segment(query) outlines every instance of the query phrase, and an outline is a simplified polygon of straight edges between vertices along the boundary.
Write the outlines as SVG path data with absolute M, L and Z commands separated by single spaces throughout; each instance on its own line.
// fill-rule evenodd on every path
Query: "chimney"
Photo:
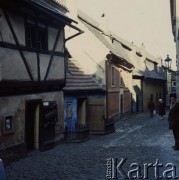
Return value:
M 101 17 L 100 18 L 99 24 L 101 29 L 103 30 L 105 34 L 109 34 L 108 22 L 107 17 L 105 13 L 102 13 Z

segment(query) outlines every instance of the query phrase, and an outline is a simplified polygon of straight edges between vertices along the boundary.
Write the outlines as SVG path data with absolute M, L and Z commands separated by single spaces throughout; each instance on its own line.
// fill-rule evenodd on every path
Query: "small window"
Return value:
M 36 26 L 35 24 L 27 23 L 26 28 L 26 46 L 29 48 L 43 50 L 48 50 L 48 36 L 47 29 L 43 27 Z
M 176 81 L 172 81 L 172 87 L 176 87 Z
M 10 134 L 10 133 L 14 133 L 13 118 L 13 116 L 8 116 L 4 117 L 4 122 L 3 131 L 3 135 Z
M 26 43 L 27 47 L 32 48 L 34 48 L 35 50 L 36 46 L 36 32 L 34 27 L 30 26 L 28 26 L 26 32 L 27 33 L 26 38 Z
M 48 49 L 47 46 L 47 34 L 46 29 L 42 28 L 38 28 L 38 49 L 43 50 L 47 50 Z
M 116 67 L 112 66 L 111 71 L 111 83 L 113 87 L 115 84 L 115 68 Z

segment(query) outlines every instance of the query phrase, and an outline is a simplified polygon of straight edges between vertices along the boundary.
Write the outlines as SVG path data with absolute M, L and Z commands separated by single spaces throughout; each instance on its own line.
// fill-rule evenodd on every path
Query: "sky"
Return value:
M 124 39 L 135 44 L 140 47 L 142 43 L 145 45 L 145 49 L 150 53 L 155 56 L 160 56 L 163 60 L 166 59 L 168 53 L 172 61 L 172 67 L 176 70 L 176 49 L 172 32 L 171 22 L 170 15 L 170 7 L 169 0 L 77 0 L 77 5 L 79 9 L 83 11 L 87 14 L 94 19 L 99 22 L 101 17 L 102 13 L 106 14 L 109 29 Z

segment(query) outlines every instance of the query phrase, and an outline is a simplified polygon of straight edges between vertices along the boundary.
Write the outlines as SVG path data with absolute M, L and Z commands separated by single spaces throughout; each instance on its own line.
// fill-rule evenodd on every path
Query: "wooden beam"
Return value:
M 53 61 L 54 54 L 51 54 L 51 55 L 47 69 L 44 79 L 46 82 L 51 66 L 51 65 Z M 61 30 L 61 29 L 58 29 L 57 35 L 55 41 L 53 48 L 53 53 L 55 50 L 60 36 Z
M 24 55 L 20 45 L 18 41 L 17 37 L 14 31 L 13 27 L 7 14 L 6 11 L 3 10 L 3 12 L 5 16 L 7 22 L 12 34 L 13 34 L 13 35 L 17 48 L 18 49 L 22 59 L 27 71 L 29 76 L 32 81 L 34 81 L 32 74 L 27 63 Z
M 21 50 L 23 51 L 42 54 L 49 55 L 53 54 L 52 53 L 56 56 L 59 56 L 64 57 L 64 53 L 62 52 L 54 52 L 47 50 L 42 50 L 29 48 L 24 46 L 20 45 Z M 13 49 L 14 50 L 18 50 L 17 46 L 14 44 L 6 42 L 1 42 L 0 40 L 0 47 L 5 48 Z
M 60 80 L 41 81 L 40 82 L 34 81 L 24 81 L 10 80 L 6 80 L 0 81 L 0 96 L 9 96 L 18 95 L 27 94 L 31 94 L 36 93 L 34 94 L 45 92 L 50 92 L 59 91 L 63 88 L 65 84 L 65 80 L 63 79 L 58 79 Z

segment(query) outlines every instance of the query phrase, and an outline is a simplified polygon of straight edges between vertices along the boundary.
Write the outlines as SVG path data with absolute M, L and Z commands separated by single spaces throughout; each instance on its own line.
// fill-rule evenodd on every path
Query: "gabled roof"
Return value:
M 112 39 L 114 39 L 111 34 L 106 34 L 101 28 L 97 22 L 92 19 L 87 15 L 79 10 L 78 11 L 78 17 L 85 26 L 101 41 L 109 50 L 112 53 L 121 59 L 125 61 L 130 64 L 132 64 L 132 63 L 128 55 L 123 48 L 120 42 L 113 41 L 113 43 L 112 44 Z
M 80 90 L 84 91 L 89 90 L 87 91 L 96 90 L 102 90 L 102 87 L 95 81 L 93 79 L 90 75 L 84 74 L 85 73 L 81 70 L 77 61 L 73 59 L 69 59 L 68 64 L 68 70 L 66 70 L 66 84 L 64 88 L 62 89 L 65 91 L 73 91 Z
M 141 77 L 142 79 L 142 77 L 146 78 L 155 79 L 162 80 L 166 80 L 166 79 L 163 75 L 159 73 L 154 70 L 151 71 L 147 69 L 144 71 L 139 70 L 135 68 L 133 71 L 133 76 Z
M 72 20 L 74 19 L 71 19 L 64 14 L 64 13 L 60 11 L 60 9 L 54 6 L 50 3 L 49 3 L 44 0 L 27 0 L 25 1 L 31 2 L 38 6 L 39 7 L 41 7 L 50 12 L 56 14 L 54 15 L 58 15 L 62 17 L 67 21 L 71 23 L 71 22 L 75 22 L 76 24 L 76 21 Z M 51 0 L 54 1 L 56 0 Z

